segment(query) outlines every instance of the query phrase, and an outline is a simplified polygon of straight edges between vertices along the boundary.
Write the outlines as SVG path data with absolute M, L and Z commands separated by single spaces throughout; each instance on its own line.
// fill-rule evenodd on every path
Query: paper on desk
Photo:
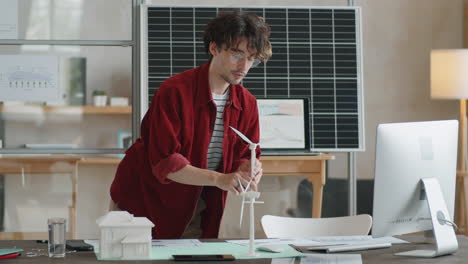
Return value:
M 374 238 L 371 236 L 323 236 L 319 237 L 311 237 L 307 239 L 293 239 L 285 238 L 277 239 L 279 238 L 265 239 L 255 239 L 255 245 L 258 246 L 270 244 L 292 244 L 298 246 L 308 246 L 306 245 L 315 246 L 342 245 L 345 244 L 349 245 L 370 244 L 370 245 L 377 244 L 389 243 L 394 244 L 398 244 L 409 243 L 409 242 L 396 238 L 392 237 L 388 237 Z M 250 240 L 227 240 L 227 242 L 245 246 L 248 246 Z
M 344 264 L 342 263 L 351 264 L 362 264 L 362 259 L 360 254 L 307 254 L 305 257 L 301 258 L 301 264 Z
M 168 247 L 152 247 L 151 257 L 147 259 L 156 260 L 169 260 L 173 259 L 172 255 L 178 254 L 179 255 L 200 255 L 223 254 L 231 254 L 237 259 L 251 259 L 270 258 L 268 259 L 277 258 L 289 258 L 299 256 L 303 256 L 304 254 L 299 252 L 288 246 L 283 252 L 276 253 L 256 251 L 254 256 L 249 255 L 249 248 L 243 246 L 231 243 L 221 242 L 208 242 L 204 243 L 203 242 L 201 247 L 188 247 L 184 248 Z M 100 260 L 98 250 L 95 249 L 96 257 Z M 120 259 L 111 259 L 115 261 Z
M 294 264 L 295 262 L 295 258 L 274 258 L 276 259 L 272 259 L 271 264 Z
M 197 239 L 174 239 L 170 240 L 152 240 L 152 247 L 159 248 L 169 247 L 172 248 L 186 248 L 201 247 L 204 245 Z
M 99 240 L 95 239 L 86 239 L 88 240 L 84 240 L 84 242 L 93 246 L 95 250 L 96 249 L 99 249 Z
M 11 249 L 0 249 L 0 256 L 7 255 L 15 253 L 18 253 L 23 251 L 23 249 L 13 248 L 9 248 Z
M 315 242 L 308 239 L 294 239 L 284 238 L 280 239 L 278 238 L 274 238 L 272 239 L 255 239 L 255 246 L 269 245 L 272 244 L 297 244 L 295 243 L 304 244 L 309 244 L 314 243 L 315 245 Z M 241 240 L 226 240 L 226 243 L 227 242 L 240 245 L 247 246 L 249 245 L 249 240 L 247 239 L 243 239 Z
M 173 239 L 175 240 L 152 240 L 152 247 L 159 248 L 167 247 L 174 248 L 186 248 L 201 247 L 203 244 L 197 239 L 181 239 L 177 240 Z M 93 246 L 94 248 L 99 249 L 99 240 L 84 240 L 84 242 L 89 244 Z
M 329 244 L 334 244 L 332 243 L 337 242 L 341 244 L 363 244 L 361 243 L 370 244 L 379 244 L 383 243 L 400 244 L 409 243 L 409 242 L 393 237 L 390 236 L 386 237 L 374 238 L 371 236 L 322 236 L 320 237 L 310 237 L 309 239 L 316 242 L 321 242 Z

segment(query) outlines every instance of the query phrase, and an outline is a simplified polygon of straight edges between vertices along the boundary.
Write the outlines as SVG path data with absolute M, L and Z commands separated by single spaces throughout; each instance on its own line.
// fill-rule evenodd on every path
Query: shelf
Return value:
M 118 165 L 122 159 L 121 158 L 113 157 L 115 158 L 109 157 L 84 157 L 78 161 L 78 164 L 97 165 Z
M 122 158 L 114 157 L 102 157 L 98 156 L 92 157 L 84 157 L 77 155 L 58 155 L 36 156 L 28 156 L 10 155 L 8 156 L 0 156 L 0 174 L 11 174 L 34 173 L 69 173 L 74 171 L 76 165 L 111 165 L 115 166 L 119 164 Z
M 31 105 L 0 105 L 0 112 L 3 113 L 28 114 L 41 114 L 46 113 L 69 114 L 132 114 L 132 106 L 105 106 L 101 107 L 91 106 L 53 106 Z

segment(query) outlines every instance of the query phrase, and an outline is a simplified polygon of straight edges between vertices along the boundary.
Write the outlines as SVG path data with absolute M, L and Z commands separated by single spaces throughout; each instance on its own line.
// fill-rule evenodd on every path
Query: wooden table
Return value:
M 85 157 L 77 155 L 49 155 L 25 156 L 5 155 L 0 157 L 0 174 L 14 174 L 67 173 L 70 175 L 72 184 L 72 201 L 69 210 L 69 231 L 68 238 L 76 238 L 76 207 L 78 186 L 79 166 L 84 165 L 108 165 L 117 166 L 121 159 L 110 157 Z M 334 155 L 321 155 L 311 156 L 261 156 L 264 176 L 279 176 L 304 175 L 313 185 L 313 194 L 312 217 L 321 217 L 323 188 L 326 180 L 326 161 L 335 159 Z M 0 232 L 0 239 L 25 239 L 23 232 Z M 29 232 L 28 238 L 32 239 L 39 238 L 43 238 L 44 233 L 33 233 Z
M 326 181 L 326 160 L 335 160 L 335 156 L 326 154 L 322 154 L 320 155 L 294 156 L 267 156 L 263 155 L 261 159 L 263 171 L 263 175 L 268 176 L 279 176 L 302 175 L 306 176 L 309 181 L 313 184 L 312 218 L 320 218 L 321 214 L 323 195 L 323 187 Z
M 77 190 L 78 170 L 77 165 L 77 161 L 81 160 L 81 157 L 77 155 L 47 155 L 23 156 L 5 155 L 0 157 L 0 174 L 21 174 L 19 175 L 36 174 L 65 173 L 70 175 L 72 186 L 72 199 L 71 204 L 69 207 L 69 233 L 67 236 L 70 238 L 75 238 L 76 234 L 76 212 Z M 0 232 L 0 239 L 24 239 L 24 232 Z M 28 232 L 30 238 L 43 238 L 44 234 L 43 232 Z
M 319 155 L 304 155 L 300 156 L 290 155 L 286 156 L 282 155 L 263 155 L 261 159 L 264 176 L 277 176 L 304 175 L 313 185 L 312 217 L 319 218 L 321 217 L 321 213 L 323 197 L 323 188 L 326 182 L 326 161 L 335 159 L 335 155 L 324 154 Z M 117 165 L 121 160 L 116 158 L 94 157 L 85 157 L 78 161 L 78 164 L 113 165 Z
M 78 155 L 15 155 L 13 154 L 0 156 L 0 174 L 18 174 L 22 175 L 35 174 L 42 174 L 65 173 L 70 175 L 71 179 L 72 191 L 71 204 L 69 207 L 69 231 L 67 234 L 67 238 L 76 238 L 77 214 L 77 200 L 79 168 L 80 165 L 118 165 L 121 159 L 109 157 L 85 157 Z M 48 235 L 43 232 L 0 232 L 0 239 L 43 239 Z

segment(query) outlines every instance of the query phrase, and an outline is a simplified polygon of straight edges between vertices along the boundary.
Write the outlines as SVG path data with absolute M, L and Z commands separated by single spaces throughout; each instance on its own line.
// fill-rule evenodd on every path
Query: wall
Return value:
M 362 7 L 364 108 L 365 138 L 366 151 L 357 153 L 357 179 L 373 179 L 375 138 L 375 130 L 378 123 L 446 119 L 458 119 L 458 103 L 454 101 L 432 100 L 430 94 L 429 58 L 431 49 L 446 48 L 460 48 L 462 44 L 462 30 L 463 0 L 381 0 L 377 1 L 361 0 L 354 3 Z M 257 215 L 268 213 L 285 214 L 287 209 L 296 207 L 296 189 L 300 179 L 278 179 L 264 178 L 262 185 L 264 199 L 267 204 L 259 206 Z M 242 236 L 246 234 L 246 227 L 239 229 L 237 216 L 240 205 L 238 199 L 229 198 L 228 219 L 224 224 L 223 233 L 227 236 L 233 235 Z M 316 1 L 292 0 L 288 1 L 260 0 L 255 5 L 290 6 L 302 6 L 319 5 L 324 6 L 347 5 L 349 1 Z M 347 154 L 336 152 L 337 160 L 329 162 L 329 178 L 347 178 Z M 160 1 L 148 1 L 163 5 L 193 5 L 193 1 Z M 229 2 L 223 2 L 206 0 L 196 2 L 200 5 L 219 5 L 234 6 Z M 238 0 L 235 5 L 242 6 L 250 5 L 251 1 Z M 334 194 L 346 195 L 346 190 L 329 190 Z M 273 198 L 270 193 L 279 193 Z M 367 199 L 373 199 L 370 192 Z
M 362 6 L 363 22 L 363 47 L 365 138 L 366 151 L 357 154 L 357 174 L 359 179 L 373 179 L 375 128 L 378 123 L 389 122 L 447 119 L 458 119 L 458 105 L 457 101 L 434 100 L 430 98 L 429 54 L 431 49 L 444 48 L 462 48 L 462 30 L 463 0 L 375 0 L 355 1 L 357 6 Z M 79 237 L 93 237 L 94 221 L 106 208 L 108 188 L 115 168 L 87 168 L 80 177 L 78 208 L 78 227 Z M 264 192 L 262 196 L 266 204 L 259 207 L 257 215 L 264 213 L 284 214 L 287 208 L 296 207 L 296 190 L 299 179 L 272 178 L 264 179 L 261 187 Z M 232 198 L 227 208 L 230 215 L 224 223 L 224 235 L 236 234 L 244 236 L 247 229 L 245 222 L 242 229 L 237 229 L 239 202 Z M 257 0 L 255 5 L 291 6 L 332 5 L 347 5 L 347 1 L 323 1 L 289 0 L 277 1 Z M 347 170 L 346 154 L 339 153 L 336 160 L 329 163 L 329 178 L 346 178 Z M 193 5 L 194 1 L 186 0 L 170 1 L 159 0 L 150 2 L 169 5 Z M 230 1 L 199 0 L 198 5 L 222 5 L 231 6 Z M 251 4 L 251 0 L 237 0 L 236 5 L 245 6 Z M 276 191 L 280 195 L 273 195 Z M 372 199 L 369 193 L 368 199 Z
M 468 47 L 468 0 L 464 0 L 463 23 L 463 46 L 464 48 Z
M 18 0 L 18 22 L 19 39 L 90 40 L 131 40 L 131 0 L 79 0 L 67 1 L 45 0 Z M 118 130 L 131 130 L 131 114 L 104 115 L 100 114 L 72 115 L 37 112 L 29 114 L 13 113 L 1 113 L 0 129 L 4 140 L 4 147 L 14 148 L 23 147 L 25 143 L 39 143 L 43 144 L 72 143 L 88 149 L 117 147 Z M 68 207 L 71 203 L 71 185 L 70 174 L 26 174 L 10 174 L 4 176 L 5 196 L 4 231 L 47 232 L 47 217 L 68 217 Z M 59 81 L 61 85 L 69 81 L 63 66 L 69 57 L 87 57 L 86 72 L 87 104 L 92 105 L 92 91 L 97 89 L 106 90 L 109 96 L 127 96 L 131 101 L 131 61 L 132 55 L 130 47 L 27 45 L 0 45 L 0 54 L 43 54 L 56 55 L 59 59 Z M 88 166 L 79 168 L 78 220 L 78 233 L 91 237 L 96 234 L 95 219 L 106 212 L 109 204 L 109 186 L 115 172 L 115 166 L 105 167 Z
M 377 1 L 363 0 L 354 2 L 362 8 L 363 53 L 365 136 L 366 151 L 357 154 L 357 174 L 359 179 L 373 179 L 375 138 L 375 128 L 378 123 L 391 122 L 448 119 L 458 119 L 458 105 L 457 101 L 434 100 L 430 98 L 429 54 L 431 49 L 444 48 L 460 48 L 462 44 L 462 30 L 463 0 L 381 0 Z M 286 214 L 286 209 L 296 207 L 297 185 L 302 178 L 272 178 L 264 178 L 261 188 L 265 204 L 257 207 L 257 217 L 267 213 L 274 214 Z M 246 221 L 242 228 L 238 228 L 238 212 L 240 205 L 238 199 L 230 197 L 227 212 L 223 222 L 223 235 L 228 236 L 246 236 Z M 255 5 L 290 6 L 299 6 L 320 5 L 324 6 L 347 5 L 347 1 L 314 1 L 296 0 L 282 1 L 257 1 Z M 347 154 L 337 153 L 337 160 L 329 162 L 329 178 L 347 178 Z M 173 5 L 193 5 L 193 1 L 168 1 L 158 0 L 153 3 Z M 231 6 L 230 2 L 223 2 L 206 0 L 196 2 L 201 5 L 224 5 Z M 241 6 L 249 5 L 252 1 L 240 0 L 235 4 Z M 368 199 L 372 199 L 370 193 Z M 244 217 L 248 217 L 247 212 Z
M 375 129 L 377 124 L 387 122 L 451 119 L 458 119 L 458 102 L 451 100 L 431 100 L 430 95 L 430 49 L 453 48 L 462 48 L 462 27 L 463 1 L 424 0 L 406 1 L 399 1 L 362 1 L 363 10 L 364 52 L 365 117 L 366 151 L 358 154 L 358 174 L 360 178 L 373 179 L 373 171 Z

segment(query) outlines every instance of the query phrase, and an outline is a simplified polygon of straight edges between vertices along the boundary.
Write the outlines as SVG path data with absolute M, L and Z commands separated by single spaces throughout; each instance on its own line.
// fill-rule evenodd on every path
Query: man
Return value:
M 234 12 L 222 13 L 209 22 L 205 30 L 204 39 L 205 49 L 211 56 L 210 63 L 176 75 L 163 82 L 153 98 L 151 105 L 142 122 L 141 129 L 141 136 L 127 151 L 125 157 L 119 165 L 116 175 L 111 187 L 111 197 L 117 208 L 128 211 L 137 216 L 147 216 L 155 225 L 153 232 L 153 238 L 171 238 L 190 237 L 190 232 L 201 227 L 201 234 L 195 235 L 204 238 L 217 238 L 228 191 L 238 194 L 240 189 L 239 183 L 245 187 L 250 179 L 250 149 L 228 126 L 233 126 L 255 142 L 259 142 L 259 124 L 256 100 L 240 83 L 251 67 L 255 66 L 261 61 L 266 62 L 271 55 L 271 46 L 269 41 L 270 29 L 263 19 L 253 14 Z M 262 174 L 261 164 L 258 160 L 261 151 L 257 149 L 256 171 L 251 186 L 255 191 Z M 202 220 L 199 226 L 193 226 L 198 220 Z

